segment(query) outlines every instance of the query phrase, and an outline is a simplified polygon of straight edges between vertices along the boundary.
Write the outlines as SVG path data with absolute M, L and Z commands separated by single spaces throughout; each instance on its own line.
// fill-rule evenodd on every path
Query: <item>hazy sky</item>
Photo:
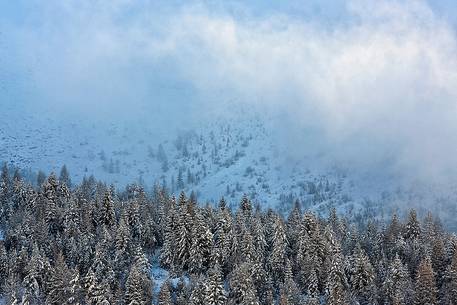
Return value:
M 209 109 L 223 109 L 222 104 L 234 99 L 251 107 L 261 107 L 286 116 L 298 131 L 303 127 L 314 129 L 337 158 L 363 166 L 388 160 L 398 169 L 425 176 L 445 176 L 457 168 L 457 46 L 457 6 L 454 1 L 262 1 L 141 1 L 125 0 L 103 1 L 0 1 L 0 103 L 16 103 L 59 111 L 111 117 L 118 115 L 144 115 L 158 109 L 174 118 L 180 113 L 200 115 Z M 292 144 L 299 143 L 300 131 L 290 135 Z

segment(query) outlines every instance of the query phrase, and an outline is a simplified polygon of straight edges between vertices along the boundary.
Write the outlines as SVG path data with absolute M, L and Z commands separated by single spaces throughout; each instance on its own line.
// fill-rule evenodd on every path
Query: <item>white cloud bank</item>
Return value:
M 158 103 L 152 85 L 184 84 L 196 89 L 200 98 L 211 102 L 217 108 L 214 92 L 222 90 L 255 107 L 264 107 L 273 112 L 285 113 L 298 130 L 304 126 L 317 130 L 321 140 L 336 158 L 361 166 L 378 165 L 386 160 L 393 169 L 415 176 L 439 178 L 454 177 L 457 166 L 457 42 L 455 30 L 421 1 L 352 1 L 347 5 L 346 19 L 335 25 L 327 25 L 324 20 L 309 21 L 281 14 L 256 16 L 239 6 L 238 15 L 203 5 L 168 7 L 142 2 L 120 0 L 112 2 L 49 1 L 41 15 L 30 17 L 33 22 L 14 29 L 11 39 L 23 58 L 35 66 L 33 76 L 43 100 L 71 104 L 94 104 L 116 106 L 123 110 L 124 105 Z M 175 97 L 182 106 L 193 102 L 184 94 Z M 299 137 L 294 137 L 294 145 L 300 146 Z

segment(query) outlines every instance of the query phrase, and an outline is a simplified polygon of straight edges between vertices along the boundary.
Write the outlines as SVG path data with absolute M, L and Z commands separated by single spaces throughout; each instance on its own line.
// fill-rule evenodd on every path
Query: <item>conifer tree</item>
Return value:
M 171 305 L 173 304 L 171 296 L 170 287 L 170 283 L 167 279 L 167 281 L 163 283 L 160 289 L 158 297 L 158 305 Z
M 9 175 L 8 168 L 6 163 L 4 163 L 2 169 L 0 177 L 0 216 L 1 220 L 6 220 L 9 218 L 10 214 L 10 205 L 11 187 L 11 183 Z
M 189 261 L 190 250 L 192 242 L 192 233 L 194 222 L 194 210 L 193 204 L 189 203 L 184 193 L 185 192 L 181 192 L 178 203 L 177 225 L 175 229 L 176 230 L 175 235 L 176 257 L 175 265 L 180 267 L 182 269 L 187 269 Z
M 288 243 L 288 249 L 290 253 L 294 259 L 297 255 L 299 250 L 299 240 L 301 220 L 301 215 L 300 204 L 298 200 L 295 203 L 294 207 L 289 216 L 287 220 L 287 226 L 286 230 Z
M 43 292 L 43 284 L 44 262 L 39 250 L 36 244 L 34 244 L 31 256 L 26 268 L 26 274 L 23 280 L 23 284 L 25 291 L 22 299 L 22 303 L 27 304 L 33 304 L 34 302 L 39 300 Z
M 128 210 L 128 222 L 127 222 L 130 227 L 130 231 L 133 239 L 137 241 L 141 240 L 143 236 L 144 231 L 143 228 L 143 223 L 140 214 L 140 200 L 139 198 L 135 198 L 130 204 Z M 144 195 L 143 190 L 140 190 L 140 194 L 143 194 L 139 196 L 144 196 Z
M 74 280 L 78 278 L 77 273 L 73 271 L 68 268 L 65 262 L 62 254 L 60 253 L 57 257 L 47 282 L 47 287 L 46 304 L 53 304 L 57 305 L 64 304 L 73 304 L 78 303 L 79 297 L 79 289 L 74 289 L 80 285 Z
M 353 256 L 351 269 L 350 276 L 350 282 L 353 294 L 358 303 L 362 305 L 365 304 L 371 304 L 376 298 L 376 294 L 374 282 L 375 278 L 374 270 L 368 258 L 364 252 L 359 245 L 358 245 Z
M 111 301 L 113 297 L 109 286 L 104 282 L 100 279 L 98 279 L 95 273 L 91 269 L 85 278 L 86 302 L 89 305 L 111 305 L 112 303 Z
M 251 272 L 252 265 L 249 263 L 240 263 L 234 270 L 230 278 L 230 299 L 229 304 L 238 304 L 255 305 L 259 305 L 259 301 L 256 292 L 254 288 L 254 284 L 252 279 Z
M 43 190 L 46 201 L 45 212 L 45 220 L 48 227 L 50 233 L 55 234 L 58 229 L 58 222 L 57 199 L 57 191 L 58 183 L 56 178 L 53 172 L 48 178 L 46 182 L 43 187 Z
M 300 305 L 302 301 L 300 296 L 301 294 L 294 280 L 291 265 L 288 259 L 285 263 L 284 272 L 284 279 L 280 291 L 280 304 Z
M 120 220 L 115 239 L 115 261 L 117 266 L 120 270 L 124 270 L 127 265 L 132 253 L 132 239 L 129 226 L 127 225 L 127 221 L 125 215 L 122 216 Z
M 114 203 L 112 197 L 111 192 L 107 190 L 104 195 L 103 202 L 102 202 L 100 214 L 101 218 L 101 223 L 110 228 L 114 225 L 116 221 L 114 207 Z
M 330 250 L 328 260 L 329 272 L 327 282 L 327 305 L 347 305 L 347 293 L 345 288 L 346 284 L 346 280 L 344 270 L 343 257 L 340 246 L 338 242 L 335 238 L 331 229 L 327 225 L 326 230 L 326 235 L 329 245 Z
M 225 201 L 222 197 L 219 207 L 220 205 L 219 210 L 216 216 L 216 226 L 214 234 L 214 246 L 211 255 L 211 259 L 214 263 L 218 262 L 225 271 L 228 266 L 228 262 L 230 253 L 231 231 L 231 224 L 232 220 L 230 214 L 226 208 Z
M 274 276 L 278 279 L 283 279 L 285 274 L 282 274 L 284 269 L 284 265 L 286 257 L 287 242 L 285 229 L 279 217 L 276 217 L 274 221 L 273 230 L 272 250 L 268 261 L 271 267 L 271 271 Z
M 405 227 L 405 238 L 408 239 L 416 239 L 420 237 L 421 231 L 420 224 L 417 218 L 417 214 L 415 210 L 411 209 L 408 217 L 408 221 Z
M 445 250 L 445 246 L 443 240 L 437 236 L 432 237 L 431 245 L 432 249 L 431 250 L 431 260 L 433 269 L 435 273 L 436 284 L 438 289 L 440 289 L 443 283 L 444 274 L 446 270 L 447 264 L 447 256 Z
M 241 201 L 240 206 L 240 210 L 243 215 L 248 218 L 251 216 L 252 209 L 252 205 L 249 199 L 246 194 L 244 194 Z
M 385 235 L 385 239 L 386 249 L 388 252 L 388 257 L 391 258 L 398 252 L 397 245 L 397 240 L 401 237 L 401 233 L 403 230 L 401 222 L 400 222 L 396 213 L 395 212 L 392 216 L 390 223 L 387 228 Z
M 387 304 L 407 304 L 408 298 L 408 291 L 411 290 L 410 279 L 407 268 L 405 267 L 397 253 L 394 259 L 389 266 L 386 278 L 383 284 L 383 291 L 385 300 Z
M 303 291 L 306 289 L 306 281 L 310 275 L 311 269 L 315 271 L 319 280 L 319 287 L 323 286 L 323 282 L 326 277 L 325 271 L 323 267 L 325 260 L 328 260 L 329 256 L 325 244 L 324 239 L 320 232 L 319 224 L 315 216 L 310 213 L 305 213 L 302 220 L 299 238 L 299 251 L 297 257 L 297 264 L 299 268 L 299 276 Z
M 226 301 L 226 292 L 225 292 L 223 280 L 220 267 L 217 263 L 213 268 L 210 269 L 208 273 L 208 277 L 205 282 L 204 287 L 204 298 L 205 304 L 210 305 L 224 305 Z
M 127 305 L 145 305 L 150 303 L 152 299 L 152 281 L 144 270 L 142 270 L 141 266 L 137 264 L 132 266 L 130 271 L 126 282 L 125 303 Z
M 175 203 L 173 199 L 171 205 L 167 212 L 165 219 L 164 241 L 161 251 L 160 261 L 162 266 L 169 268 L 173 271 L 174 270 L 175 254 L 175 248 L 176 244 L 175 241 L 176 237 L 175 236 L 177 224 L 177 217 L 175 209 Z
M 237 258 L 237 261 L 248 262 L 254 263 L 257 259 L 257 255 L 256 250 L 254 246 L 254 241 L 251 233 L 247 228 L 243 227 L 239 241 L 240 253 L 240 257 Z
M 436 288 L 435 277 L 430 258 L 426 256 L 421 262 L 418 268 L 415 286 L 415 290 L 414 305 L 437 305 L 437 290 Z
M 307 296 L 306 305 L 316 305 L 320 304 L 319 297 L 319 293 L 318 280 L 316 272 L 312 269 L 308 278 L 307 285 Z
M 213 244 L 213 235 L 208 227 L 205 222 L 201 213 L 197 210 L 194 214 L 194 221 L 192 229 L 192 242 L 190 247 L 189 266 L 190 271 L 197 273 L 205 271 L 209 263 L 209 261 Z
M 443 304 L 457 304 L 457 250 L 453 255 L 451 263 L 446 269 L 443 283 L 442 288 L 440 293 Z

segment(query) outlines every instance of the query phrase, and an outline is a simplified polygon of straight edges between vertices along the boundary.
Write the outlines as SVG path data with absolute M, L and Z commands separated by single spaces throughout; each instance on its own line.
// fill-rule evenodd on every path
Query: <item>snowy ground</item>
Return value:
M 2 109 L 9 119 L 0 120 L 0 159 L 33 172 L 40 170 L 58 172 L 62 165 L 66 164 L 74 181 L 78 182 L 85 176 L 93 175 L 98 179 L 122 187 L 133 181 L 143 184 L 149 190 L 155 183 L 166 184 L 169 189 L 176 193 L 183 189 L 187 192 L 195 191 L 200 201 L 218 201 L 223 195 L 231 205 L 237 205 L 242 195 L 247 194 L 264 208 L 275 207 L 287 213 L 295 199 L 299 199 L 304 208 L 310 208 L 322 213 L 327 213 L 330 207 L 335 206 L 342 212 L 355 212 L 371 205 L 382 207 L 387 214 L 391 205 L 431 207 L 430 202 L 435 206 L 446 207 L 457 199 L 454 187 L 443 187 L 399 185 L 396 180 L 388 177 L 353 171 L 341 165 L 336 166 L 326 154 L 315 149 L 306 150 L 297 158 L 296 153 L 292 158 L 288 153 L 288 147 L 284 146 L 267 118 L 254 115 L 237 115 L 234 119 L 220 118 L 203 121 L 191 128 L 172 129 L 166 125 L 143 120 L 123 122 L 96 122 L 88 120 L 61 118 L 55 115 L 21 111 L 17 108 L 5 105 Z M 315 145 L 317 140 L 304 136 L 300 145 L 304 147 Z M 162 154 L 159 145 L 164 149 Z

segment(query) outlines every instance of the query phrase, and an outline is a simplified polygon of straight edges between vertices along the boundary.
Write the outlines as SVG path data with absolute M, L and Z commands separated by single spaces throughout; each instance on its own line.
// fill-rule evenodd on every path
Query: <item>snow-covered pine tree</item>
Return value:
M 36 300 L 40 299 L 40 298 L 44 292 L 43 281 L 44 277 L 45 267 L 44 260 L 37 245 L 38 244 L 34 244 L 30 258 L 25 269 L 25 276 L 23 280 L 23 285 L 25 290 L 23 300 L 25 299 L 32 304 Z
M 271 273 L 276 280 L 284 280 L 284 266 L 286 257 L 287 241 L 286 232 L 283 224 L 280 218 L 277 216 L 274 220 L 273 224 L 273 228 L 272 249 L 268 261 L 270 268 Z
M 441 237 L 434 233 L 431 242 L 431 260 L 433 269 L 435 273 L 435 276 L 437 288 L 439 290 L 443 284 L 444 276 L 448 262 L 447 256 L 444 243 Z
M 191 292 L 189 298 L 189 302 L 186 304 L 193 305 L 206 305 L 205 300 L 205 292 L 204 279 L 202 275 L 198 276 L 191 276 Z
M 171 283 L 167 280 L 162 285 L 159 292 L 158 299 L 158 305 L 172 305 L 173 303 L 171 295 L 170 287 Z
M 301 293 L 298 288 L 294 280 L 291 265 L 289 261 L 290 260 L 286 260 L 284 267 L 284 279 L 280 289 L 279 303 L 281 304 L 294 305 L 298 305 L 302 304 Z
M 206 305 L 224 305 L 226 301 L 226 294 L 224 286 L 223 278 L 221 270 L 219 264 L 216 263 L 208 272 L 208 276 L 204 284 L 204 300 Z
M 2 169 L 0 177 L 0 201 L 1 215 L 2 217 L 6 217 L 7 212 L 9 203 L 11 186 L 11 183 L 9 175 L 8 167 L 6 163 L 4 163 L 2 167 Z
M 350 277 L 351 291 L 355 300 L 357 300 L 358 304 L 365 305 L 372 304 L 377 297 L 376 288 L 374 283 L 375 277 L 374 269 L 370 262 L 370 261 L 360 246 L 358 244 L 352 256 L 350 271 Z
M 328 225 L 325 230 L 325 234 L 329 245 L 329 255 L 327 259 L 329 263 L 325 264 L 330 267 L 329 268 L 326 291 L 327 291 L 327 305 L 347 305 L 347 293 L 345 288 L 346 284 L 346 280 L 344 270 L 344 257 L 341 252 L 341 248 L 332 231 Z
M 177 226 L 176 204 L 174 198 L 170 201 L 170 206 L 166 212 L 166 214 L 164 223 L 165 227 L 164 232 L 164 238 L 163 245 L 161 250 L 160 261 L 161 265 L 169 269 L 173 272 L 175 268 L 174 264 L 175 262 L 175 257 L 176 253 L 175 250 L 176 242 L 175 244 L 176 235 L 176 231 L 175 229 Z
M 184 193 L 185 192 L 181 192 L 178 202 L 177 213 L 177 224 L 175 228 L 175 240 L 174 238 L 176 254 L 175 259 L 175 266 L 185 270 L 188 268 L 189 258 L 192 241 L 192 233 L 194 222 L 194 209 L 193 205 L 189 203 Z
M 416 277 L 414 303 L 414 305 L 437 305 L 437 290 L 435 280 L 435 275 L 432 266 L 430 257 L 426 256 L 419 265 Z
M 400 222 L 396 213 L 395 212 L 392 216 L 390 223 L 388 226 L 384 236 L 384 242 L 386 246 L 387 254 L 390 259 L 394 257 L 397 252 L 397 247 L 396 249 L 397 241 L 401 236 L 403 229 L 401 222 Z
M 112 303 L 113 296 L 109 286 L 104 282 L 101 281 L 101 279 L 97 279 L 96 274 L 92 271 L 94 270 L 90 270 L 84 279 L 84 286 L 86 293 L 85 301 L 87 305 L 111 305 Z
M 301 215 L 300 202 L 297 200 L 294 205 L 294 207 L 288 217 L 286 230 L 288 243 L 288 252 L 291 257 L 295 259 L 298 254 L 299 246 L 299 240 L 301 221 Z
M 132 239 L 130 231 L 130 227 L 127 224 L 127 218 L 124 213 L 121 217 L 118 227 L 116 231 L 115 242 L 115 253 L 114 260 L 118 270 L 125 270 L 132 253 Z
M 59 223 L 58 219 L 57 202 L 57 192 L 58 182 L 53 172 L 51 174 L 48 178 L 43 187 L 43 191 L 45 198 L 46 205 L 45 206 L 45 220 L 48 227 L 49 232 L 53 234 L 57 233 Z
M 80 293 L 79 289 L 75 289 L 75 286 L 80 286 L 73 281 L 78 278 L 77 272 L 69 269 L 64 260 L 62 253 L 59 253 L 53 266 L 48 280 L 46 284 L 47 289 L 46 300 L 46 304 L 54 305 L 67 304 L 78 304 L 80 297 Z
M 104 194 L 103 200 L 100 208 L 101 210 L 99 214 L 101 218 L 100 222 L 109 228 L 111 228 L 116 222 L 116 220 L 114 208 L 114 201 L 113 201 L 111 192 L 107 189 Z
M 237 258 L 236 262 L 251 262 L 251 263 L 255 262 L 258 256 L 256 250 L 254 246 L 254 240 L 250 231 L 245 227 L 243 227 L 239 241 L 240 252 L 240 257 Z
M 320 297 L 318 284 L 319 284 L 316 272 L 312 269 L 309 276 L 307 280 L 307 294 L 306 305 L 318 305 L 320 304 L 319 297 Z
M 251 229 L 253 240 L 253 244 L 256 251 L 254 258 L 257 263 L 264 264 L 267 257 L 268 256 L 267 251 L 268 243 L 267 245 L 266 237 L 265 226 L 262 220 L 262 216 L 261 216 L 259 211 L 257 210 L 255 214 L 252 218 L 251 225 Z
M 207 225 L 200 211 L 197 209 L 194 214 L 194 220 L 191 235 L 192 233 L 192 242 L 189 251 L 190 251 L 189 260 L 189 271 L 196 273 L 201 273 L 205 271 L 208 266 L 213 245 L 213 235 Z
M 152 299 L 152 281 L 149 276 L 148 273 L 143 270 L 141 265 L 137 264 L 134 264 L 131 269 L 128 276 L 125 286 L 126 286 L 125 296 L 124 300 L 126 305 L 143 305 L 150 304 Z
M 137 241 L 141 240 L 144 233 L 143 226 L 143 222 L 140 215 L 141 211 L 140 203 L 142 199 L 140 198 L 144 196 L 144 191 L 141 189 L 139 189 L 139 197 L 132 200 L 128 207 L 127 216 L 128 214 L 128 223 L 130 227 L 130 231 L 133 239 Z
M 219 209 L 216 215 L 216 226 L 215 231 L 213 235 L 214 239 L 214 246 L 212 250 L 211 257 L 211 261 L 214 263 L 219 263 L 222 269 L 225 271 L 228 269 L 228 265 L 230 254 L 230 249 L 232 220 L 230 212 L 226 208 L 225 200 L 222 198 L 219 205 Z
M 457 251 L 455 251 L 453 255 L 451 263 L 447 267 L 443 278 L 443 284 L 440 292 L 441 300 L 443 304 L 457 304 Z
M 252 206 L 251 202 L 247 196 L 248 195 L 244 194 L 241 200 L 240 205 L 240 210 L 244 217 L 249 219 L 251 215 L 252 211 Z
M 408 297 L 411 290 L 411 286 L 410 277 L 407 269 L 402 262 L 398 254 L 397 254 L 394 259 L 391 263 L 388 269 L 387 273 L 386 278 L 383 284 L 383 296 L 386 304 L 391 305 L 395 303 L 400 304 L 407 304 L 407 301 L 410 301 Z
M 319 287 L 324 287 L 323 282 L 326 277 L 326 271 L 323 267 L 325 261 L 328 257 L 324 239 L 321 234 L 318 221 L 315 215 L 311 213 L 305 213 L 301 225 L 298 243 L 297 266 L 298 270 L 299 282 L 304 291 L 307 287 L 306 283 L 312 269 L 315 271 L 319 280 Z
M 252 265 L 248 262 L 243 263 L 235 267 L 230 277 L 230 291 L 229 304 L 232 305 L 238 304 L 253 305 L 259 305 L 259 302 L 251 275 L 252 271 L 251 272 Z
M 416 210 L 412 209 L 409 211 L 408 221 L 405 227 L 404 237 L 407 239 L 416 239 L 420 237 L 421 233 L 421 229 L 420 224 L 417 218 L 417 215 Z

